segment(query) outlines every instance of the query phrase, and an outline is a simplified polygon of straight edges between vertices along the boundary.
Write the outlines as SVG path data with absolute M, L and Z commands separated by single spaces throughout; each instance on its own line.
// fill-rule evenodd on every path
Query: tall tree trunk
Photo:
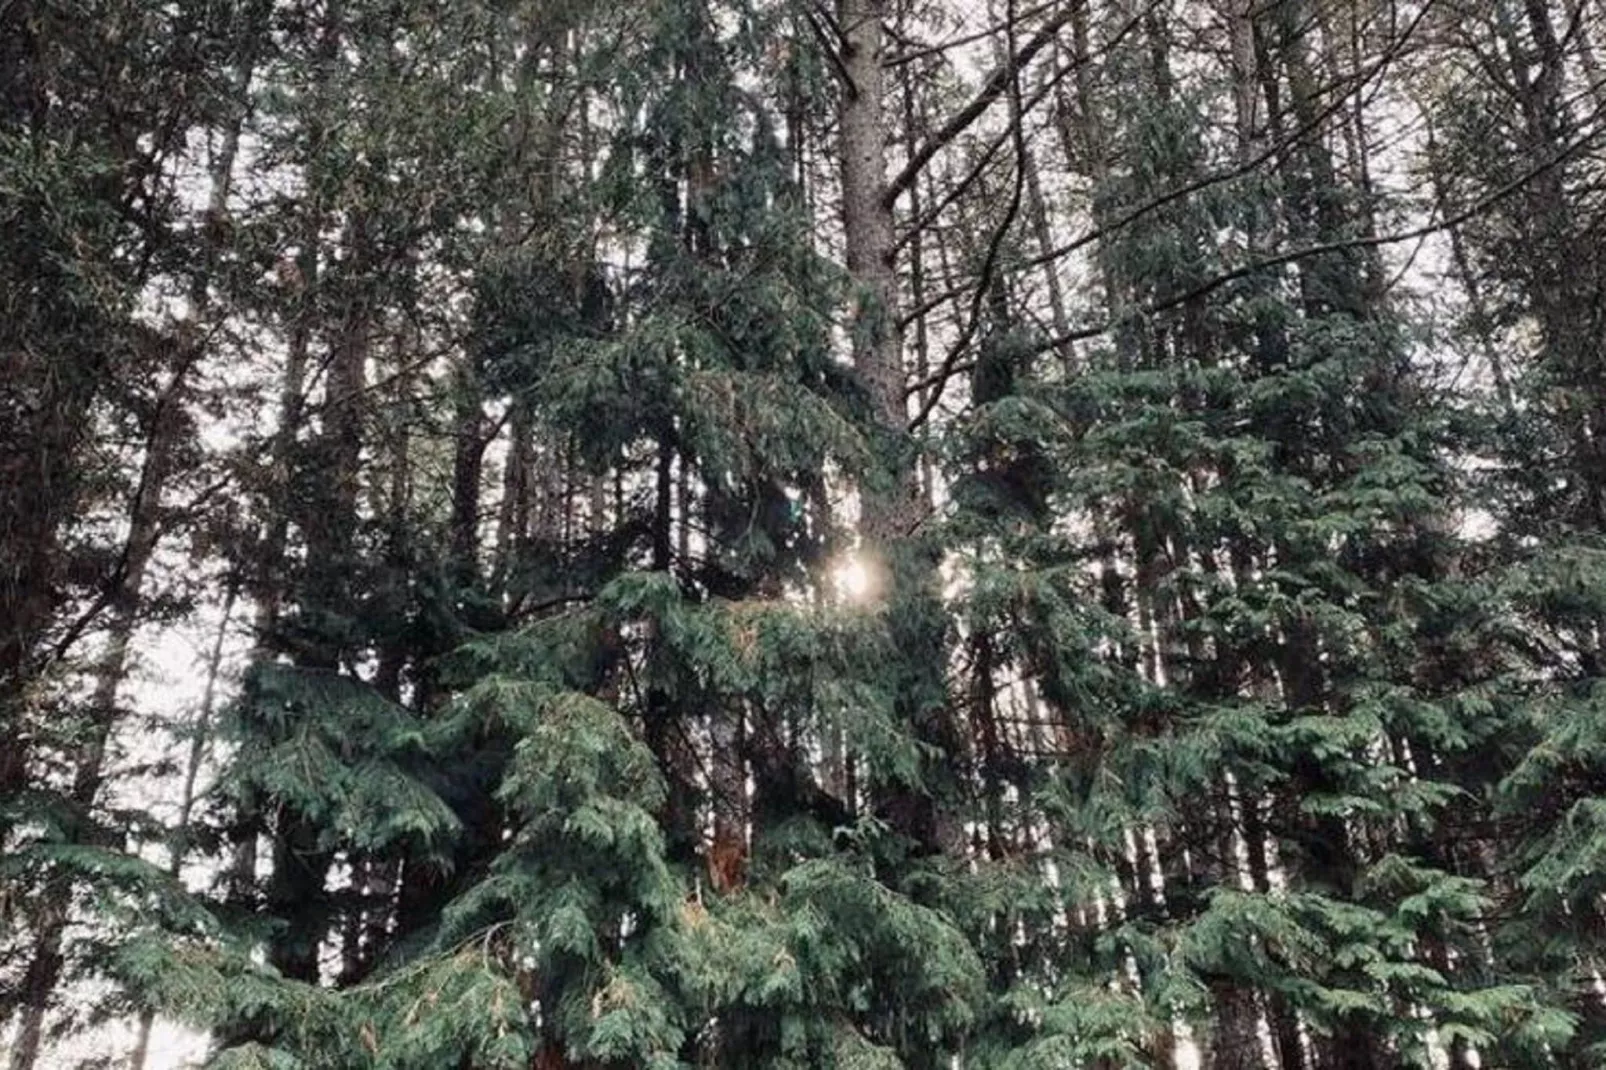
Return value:
M 896 271 L 893 205 L 886 203 L 888 135 L 886 116 L 884 0 L 840 0 L 838 19 L 844 38 L 842 60 L 848 83 L 840 116 L 839 147 L 847 269 L 854 285 L 853 364 L 869 393 L 891 480 L 864 489 L 860 528 L 884 592 L 891 580 L 886 554 L 911 533 L 921 513 L 906 426 L 908 419 L 899 312 L 899 289 Z
M 884 0 L 838 0 L 838 22 L 843 38 L 841 58 L 847 84 L 839 120 L 840 172 L 848 274 L 853 283 L 852 354 L 855 369 L 869 396 L 875 426 L 877 469 L 861 486 L 859 528 L 871 590 L 887 607 L 897 659 L 899 717 L 940 756 L 929 762 L 919 789 L 906 785 L 889 792 L 882 805 L 890 824 L 929 852 L 964 853 L 963 833 L 957 812 L 936 799 L 954 784 L 952 763 L 963 745 L 944 692 L 945 636 L 936 594 L 935 559 L 921 549 L 914 535 L 926 509 L 920 495 L 917 458 L 908 425 L 893 210 L 886 173 L 889 138 L 886 114 Z
M 363 399 L 371 334 L 370 313 L 365 294 L 351 295 L 332 349 L 320 422 L 318 465 L 329 489 L 303 517 L 306 546 L 306 609 L 311 610 L 314 633 L 304 641 L 296 660 L 303 667 L 327 673 L 338 673 L 350 654 L 338 633 L 329 631 L 327 622 L 350 612 L 352 595 L 350 584 L 361 477 Z M 269 961 L 286 977 L 315 983 L 319 977 L 319 949 L 329 908 L 326 877 L 332 859 L 314 822 L 291 806 L 281 805 L 276 816 L 273 844 L 273 869 L 267 891 L 267 907 L 273 916 L 284 919 L 287 925 L 270 944 Z M 359 217 L 351 223 L 352 271 L 350 281 L 356 290 L 366 284 L 361 268 L 367 263 L 364 224 Z

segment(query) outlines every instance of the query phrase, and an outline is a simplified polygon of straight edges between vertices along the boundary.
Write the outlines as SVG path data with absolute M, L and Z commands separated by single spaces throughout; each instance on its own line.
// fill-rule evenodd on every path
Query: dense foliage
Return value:
M 9 1066 L 349 1068 L 848 1068 L 1330 1070 L 1598 1067 L 1606 1057 L 1606 264 L 1601 250 L 1602 12 L 1583 0 L 1005 2 L 746 0 L 0 0 L 0 1032 Z

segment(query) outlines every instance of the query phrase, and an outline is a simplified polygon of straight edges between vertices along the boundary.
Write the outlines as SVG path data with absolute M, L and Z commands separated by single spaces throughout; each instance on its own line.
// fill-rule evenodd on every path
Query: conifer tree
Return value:
M 1599 588 L 1599 375 L 1594 350 L 1603 307 L 1599 255 L 1586 239 L 1592 161 L 1581 157 L 1600 129 L 1599 79 L 1589 27 L 1568 34 L 1542 5 L 1482 8 L 1465 48 L 1481 65 L 1468 65 L 1426 105 L 1444 131 L 1431 164 L 1449 213 L 1483 197 L 1494 202 L 1457 232 L 1460 282 L 1468 298 L 1467 327 L 1494 357 L 1487 370 L 1501 394 L 1472 401 L 1473 411 L 1498 421 L 1499 433 L 1478 443 L 1494 472 L 1480 498 L 1498 522 L 1487 556 L 1491 591 L 1508 614 L 1491 623 L 1488 658 L 1506 669 L 1493 689 L 1509 731 L 1507 750 L 1485 766 L 1500 779 L 1494 810 L 1501 833 L 1485 861 L 1511 910 L 1490 935 L 1498 961 L 1531 976 L 1576 1016 L 1577 1030 L 1556 1055 L 1560 1066 L 1583 1066 L 1599 1059 L 1606 1036 L 1596 984 L 1600 917 L 1594 872 L 1601 842 L 1597 790 L 1589 772 L 1599 745 L 1595 707 Z
M 0 1029 L 10 1066 L 155 1065 L 166 1018 L 202 1032 L 210 1067 L 1207 1067 L 1218 1070 L 1594 1065 L 1600 1058 L 1599 510 L 1598 10 L 1493 0 L 1396 8 L 1336 0 L 1067 2 L 284 0 L 146 4 L 0 2 L 0 579 Z M 194 708 L 148 681 L 204 632 Z

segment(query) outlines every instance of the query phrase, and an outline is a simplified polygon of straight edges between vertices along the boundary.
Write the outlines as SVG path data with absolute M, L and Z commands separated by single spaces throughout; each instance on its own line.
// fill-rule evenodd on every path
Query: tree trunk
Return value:
M 190 354 L 181 351 L 173 378 L 156 403 L 147 438 L 146 454 L 131 510 L 129 533 L 124 547 L 120 581 L 114 597 L 106 647 L 94 672 L 95 683 L 89 702 L 86 738 L 77 755 L 68 800 L 74 812 L 69 842 L 80 843 L 94 837 L 93 809 L 104 781 L 106 751 L 119 718 L 118 695 L 126 676 L 130 643 L 138 622 L 145 576 L 161 532 L 161 498 L 172 470 L 184 420 L 185 379 L 194 362 Z M 38 925 L 35 950 L 23 980 L 18 1030 L 9 1065 L 11 1070 L 32 1070 L 41 1048 L 44 1020 L 64 966 L 63 939 L 70 917 L 73 880 L 59 875 L 46 888 Z
M 189 851 L 190 827 L 197 796 L 196 788 L 211 736 L 224 649 L 231 625 L 239 588 L 232 578 L 225 593 L 219 625 L 207 658 L 206 681 L 199 710 L 196 715 L 186 759 L 178 813 L 173 829 L 167 873 L 177 880 Z M 141 1012 L 137 1028 L 135 1045 L 129 1060 L 130 1070 L 144 1070 L 156 1015 L 154 1009 L 146 1008 Z
M 883 591 L 890 578 L 887 549 L 911 533 L 921 514 L 906 427 L 908 417 L 899 314 L 899 290 L 894 261 L 895 245 L 893 209 L 885 201 L 888 136 L 885 112 L 884 0 L 840 0 L 838 20 L 845 38 L 842 60 L 849 81 L 840 118 L 839 145 L 847 269 L 854 284 L 853 364 L 868 393 L 892 478 L 887 485 L 864 489 L 860 528 Z
M 478 582 L 478 534 L 483 460 L 487 443 L 483 425 L 485 421 L 478 360 L 466 355 L 459 363 L 454 392 L 454 442 L 450 532 L 451 565 L 454 582 L 464 589 L 473 588 Z
M 906 785 L 888 789 L 880 807 L 888 822 L 926 852 L 964 853 L 964 839 L 958 813 L 937 800 L 956 786 L 954 765 L 965 744 L 947 701 L 945 627 L 936 595 L 936 560 L 914 536 L 927 510 L 920 494 L 916 451 L 909 430 L 895 254 L 894 221 L 886 174 L 888 139 L 885 111 L 885 5 L 883 0 L 840 0 L 837 19 L 843 33 L 842 62 L 848 84 L 839 120 L 839 146 L 847 268 L 855 289 L 851 329 L 853 365 L 870 398 L 878 466 L 859 487 L 861 551 L 872 594 L 886 607 L 896 661 L 898 718 L 933 749 L 919 789 Z

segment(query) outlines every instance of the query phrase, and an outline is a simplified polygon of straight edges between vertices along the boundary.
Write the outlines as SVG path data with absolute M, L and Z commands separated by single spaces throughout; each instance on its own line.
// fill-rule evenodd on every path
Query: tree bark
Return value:
M 842 35 L 842 67 L 848 83 L 839 118 L 839 153 L 847 268 L 855 290 L 851 324 L 853 364 L 870 400 L 877 464 L 859 488 L 861 553 L 872 593 L 889 610 L 899 719 L 934 750 L 918 788 L 906 784 L 888 792 L 881 805 L 889 823 L 929 853 L 964 854 L 963 832 L 954 808 L 936 799 L 955 784 L 953 764 L 963 748 L 962 734 L 947 703 L 945 634 L 936 594 L 936 561 L 915 536 L 927 509 L 919 488 L 917 455 L 908 425 L 893 210 L 885 173 L 889 140 L 886 115 L 884 0 L 839 0 L 838 22 Z

